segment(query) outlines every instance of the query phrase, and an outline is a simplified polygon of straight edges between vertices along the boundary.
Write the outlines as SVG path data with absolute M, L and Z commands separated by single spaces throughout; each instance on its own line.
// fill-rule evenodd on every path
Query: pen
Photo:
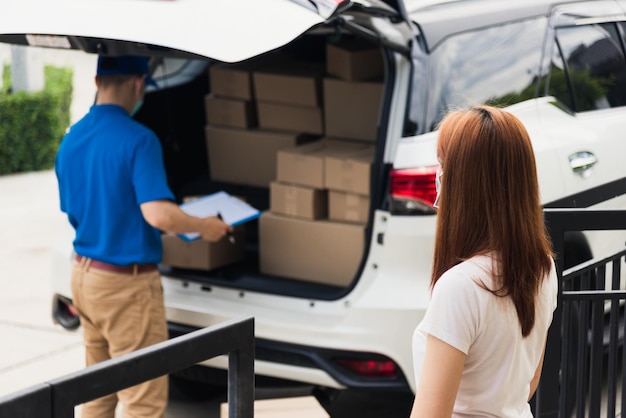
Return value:
M 232 232 L 228 232 L 227 235 L 228 238 L 230 243 L 233 244 L 235 244 L 235 238 Z M 218 212 L 217 214 L 217 218 L 223 221 L 223 216 L 222 218 L 221 213 Z

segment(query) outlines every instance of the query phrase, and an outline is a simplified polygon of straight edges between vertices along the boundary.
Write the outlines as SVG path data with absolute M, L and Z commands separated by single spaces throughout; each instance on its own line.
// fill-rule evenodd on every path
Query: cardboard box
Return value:
M 314 65 L 308 68 L 302 64 L 297 66 L 287 62 L 283 67 L 277 67 L 271 70 L 267 69 L 253 72 L 254 93 L 257 100 L 259 101 L 280 103 L 314 107 L 319 107 L 322 103 L 322 94 L 321 81 L 323 77 L 324 68 Z
M 370 200 L 369 196 L 360 195 L 351 193 L 332 191 L 328 191 L 328 219 L 343 222 L 353 222 L 365 224 L 368 220 Z
M 358 81 L 381 80 L 384 74 L 384 69 L 381 51 L 377 46 L 369 42 L 362 40 L 355 39 L 337 44 L 327 43 L 327 73 L 348 81 Z
M 259 219 L 260 257 L 260 269 L 262 273 L 288 278 L 314 282 L 343 287 L 348 286 L 354 278 L 363 256 L 365 237 L 365 226 L 351 223 L 341 223 L 329 221 L 312 221 L 286 217 L 266 212 Z
M 203 270 L 210 270 L 244 260 L 245 230 L 241 227 L 237 227 L 234 231 L 235 240 L 234 244 L 225 238 L 215 243 L 206 241 L 201 239 L 188 242 L 173 234 L 162 234 L 163 256 L 161 264 L 174 267 Z
M 252 85 L 252 71 L 247 67 L 239 65 L 219 64 L 214 64 L 209 69 L 210 90 L 214 95 L 240 99 L 249 101 L 254 99 L 254 93 Z
M 327 217 L 327 210 L 328 206 L 327 195 L 327 191 L 323 190 L 295 185 L 276 182 L 272 182 L 270 189 L 270 209 L 273 213 L 313 220 Z
M 331 190 L 347 192 L 357 194 L 366 195 L 370 195 L 371 173 L 371 168 L 374 157 L 375 148 L 372 145 L 364 149 L 356 151 L 348 155 L 330 155 L 325 157 L 325 187 Z
M 324 139 L 312 143 L 296 147 L 285 148 L 278 151 L 277 160 L 277 168 L 276 179 L 281 182 L 286 183 L 290 183 L 320 189 L 325 189 L 325 158 L 330 155 L 335 155 L 339 156 L 349 154 L 369 147 L 369 145 L 353 142 L 336 140 Z
M 310 141 L 312 139 L 301 134 L 255 130 L 246 130 L 222 128 L 211 126 L 205 126 L 210 175 L 212 180 L 261 187 L 269 187 L 269 183 L 276 178 L 276 154 L 279 149 L 291 147 Z
M 205 100 L 206 122 L 210 125 L 232 127 L 245 129 L 257 126 L 257 116 L 254 102 L 245 100 L 221 97 L 213 95 L 206 95 Z
M 382 83 L 374 82 L 353 82 L 330 78 L 324 78 L 324 107 L 325 135 L 332 137 L 349 138 L 370 141 L 376 141 L 379 113 L 382 97 L 383 87 Z
M 254 417 L 259 418 L 330 418 L 318 401 L 312 396 L 300 396 L 296 397 L 289 397 L 283 398 L 255 400 L 253 409 Z M 229 418 L 229 404 L 225 402 L 220 404 L 220 418 Z
M 320 107 L 304 106 L 266 102 L 257 102 L 259 126 L 263 129 L 297 132 L 304 132 L 314 134 L 323 134 L 323 112 Z

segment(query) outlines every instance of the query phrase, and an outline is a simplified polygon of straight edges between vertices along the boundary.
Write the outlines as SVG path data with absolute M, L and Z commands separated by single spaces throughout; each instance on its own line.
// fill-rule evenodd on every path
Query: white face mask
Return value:
M 438 208 L 438 204 L 440 195 L 441 187 L 441 177 L 443 173 L 441 166 L 438 166 L 436 173 L 435 182 L 436 190 L 437 194 L 434 204 L 433 202 L 433 207 Z

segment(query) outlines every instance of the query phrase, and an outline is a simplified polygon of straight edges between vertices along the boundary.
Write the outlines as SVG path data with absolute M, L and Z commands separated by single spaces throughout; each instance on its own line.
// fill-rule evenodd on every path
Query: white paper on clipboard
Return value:
M 260 211 L 241 200 L 223 191 L 221 191 L 180 205 L 181 209 L 189 215 L 199 217 L 217 216 L 219 214 L 224 222 L 232 226 L 236 226 L 257 218 L 261 215 Z M 199 233 L 187 233 L 178 235 L 186 241 L 192 241 L 201 237 Z

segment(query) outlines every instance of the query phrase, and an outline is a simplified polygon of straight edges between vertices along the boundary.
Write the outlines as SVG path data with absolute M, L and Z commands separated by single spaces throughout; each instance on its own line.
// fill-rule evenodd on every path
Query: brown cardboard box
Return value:
M 211 66 L 209 70 L 210 90 L 214 95 L 240 99 L 249 101 L 254 99 L 252 83 L 252 71 L 244 66 L 225 64 L 216 64 Z
M 162 234 L 163 254 L 161 264 L 169 266 L 203 270 L 210 270 L 230 264 L 238 262 L 244 259 L 244 252 L 245 230 L 241 227 L 236 227 L 233 233 L 235 237 L 235 243 L 233 244 L 226 238 L 214 243 L 199 239 L 194 241 L 188 242 L 173 234 Z
M 276 179 L 281 182 L 286 183 L 291 183 L 318 189 L 325 189 L 325 158 L 329 155 L 343 155 L 367 148 L 368 145 L 355 142 L 336 140 L 325 139 L 297 147 L 285 148 L 278 151 L 277 160 L 277 168 Z
M 368 42 L 355 39 L 337 44 L 327 44 L 327 73 L 348 81 L 356 81 L 381 80 L 384 73 L 383 61 L 380 49 L 376 46 Z
M 328 191 L 328 219 L 343 222 L 355 222 L 364 224 L 368 221 L 370 199 L 369 196 L 360 195 L 351 193 L 332 191 Z
M 325 157 L 325 187 L 331 190 L 342 191 L 356 194 L 369 195 L 370 191 L 371 167 L 375 150 L 373 146 L 362 149 L 348 155 L 330 155 Z
M 383 83 L 373 82 L 353 82 L 329 78 L 324 78 L 324 108 L 325 134 L 330 137 L 350 138 L 371 141 L 376 141 L 377 130 L 379 117 L 379 110 L 382 98 Z
M 289 397 L 270 399 L 262 399 L 254 401 L 254 417 L 259 418 L 330 418 L 318 401 L 312 396 L 299 396 L 295 397 Z M 226 402 L 220 404 L 220 418 L 229 418 L 229 404 Z
M 297 132 L 304 132 L 314 134 L 323 134 L 323 113 L 321 107 L 303 106 L 288 104 L 265 102 L 257 102 L 259 126 L 263 129 Z
M 323 190 L 300 186 L 292 184 L 286 184 L 272 181 L 270 189 L 270 209 L 273 213 L 313 220 L 327 217 L 327 191 Z
M 231 127 L 246 129 L 256 126 L 257 122 L 256 110 L 253 101 L 221 97 L 213 95 L 205 95 L 205 107 L 207 124 L 211 125 Z
M 211 179 L 215 181 L 220 181 L 262 187 L 269 187 L 269 183 L 275 179 L 276 173 L 276 154 L 279 149 L 290 147 L 306 142 L 311 138 L 295 133 L 286 133 L 257 130 L 246 130 L 222 128 L 211 126 L 206 126 L 205 131 Z
M 323 68 L 313 64 L 310 68 L 303 65 L 295 65 L 292 63 L 285 63 L 284 66 L 277 66 L 272 69 L 265 69 L 253 72 L 254 95 L 258 101 L 283 103 L 305 106 L 316 107 L 321 106 L 322 102 L 321 82 L 324 72 Z
M 260 268 L 262 273 L 283 277 L 327 284 L 337 286 L 347 286 L 352 282 L 363 256 L 364 244 L 364 225 L 323 221 L 312 221 L 280 216 L 266 211 L 261 217 L 259 222 L 260 254 Z

